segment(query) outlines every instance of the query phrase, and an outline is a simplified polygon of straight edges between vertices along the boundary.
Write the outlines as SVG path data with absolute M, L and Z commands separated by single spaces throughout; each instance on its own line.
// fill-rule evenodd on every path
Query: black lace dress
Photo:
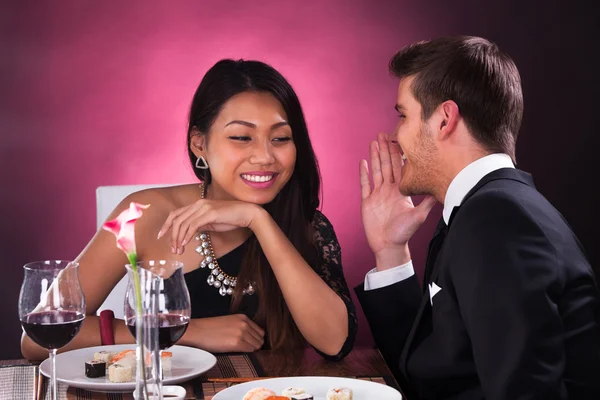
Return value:
M 340 297 L 344 301 L 348 314 L 348 336 L 340 352 L 333 357 L 319 352 L 325 358 L 335 360 L 342 359 L 351 351 L 357 331 L 357 321 L 356 312 L 343 272 L 341 260 L 341 249 L 331 223 L 321 212 L 316 211 L 313 223 L 315 244 L 320 256 L 320 262 L 315 269 L 318 274 Z M 218 290 L 208 285 L 207 280 L 210 270 L 198 268 L 185 274 L 185 279 L 190 294 L 192 318 L 202 318 L 222 316 L 230 314 L 231 296 L 221 296 Z M 238 275 L 247 244 L 246 242 L 218 259 L 219 266 L 226 273 L 233 276 Z M 239 311 L 252 319 L 258 308 L 258 297 L 260 293 L 249 296 L 244 296 Z

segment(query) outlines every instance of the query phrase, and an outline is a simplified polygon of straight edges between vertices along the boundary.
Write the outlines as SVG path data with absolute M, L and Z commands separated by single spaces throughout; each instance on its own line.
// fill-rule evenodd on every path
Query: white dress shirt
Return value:
M 506 154 L 498 153 L 483 157 L 471 163 L 458 173 L 449 186 L 445 198 L 442 216 L 447 225 L 454 208 L 460 205 L 467 194 L 486 175 L 496 170 L 504 168 L 515 168 L 511 158 Z M 408 263 L 386 270 L 378 272 L 375 268 L 368 272 L 365 278 L 364 287 L 364 291 L 373 290 L 394 284 L 410 277 L 414 275 L 414 269 L 411 260 Z

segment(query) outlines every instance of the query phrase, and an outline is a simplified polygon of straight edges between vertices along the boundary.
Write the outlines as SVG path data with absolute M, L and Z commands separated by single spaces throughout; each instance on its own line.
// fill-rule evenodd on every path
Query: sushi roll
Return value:
M 314 398 L 311 394 L 303 393 L 301 394 L 291 395 L 291 400 L 314 400 Z
M 132 367 L 127 365 L 123 365 L 117 362 L 108 367 L 108 376 L 110 381 L 114 383 L 119 383 L 128 382 L 132 381 L 133 377 L 133 371 Z
M 136 367 L 136 354 L 135 350 L 126 350 L 114 356 L 110 361 L 114 364 L 118 363 L 122 366 L 131 367 L 132 371 L 132 375 L 135 375 Z
M 243 398 L 241 399 L 244 400 L 265 400 L 269 397 L 272 396 L 276 396 L 278 395 L 274 392 L 265 388 L 254 388 L 247 392 Z
M 326 398 L 326 400 L 352 400 L 353 396 L 353 393 L 351 389 L 347 388 L 333 388 L 328 391 Z
M 170 372 L 172 368 L 172 352 L 163 351 L 161 354 L 162 371 L 165 372 Z M 151 355 L 147 353 L 146 360 L 146 362 L 149 366 L 151 363 Z
M 94 360 L 85 362 L 85 376 L 89 378 L 97 378 L 106 376 L 106 362 L 102 361 L 97 361 Z
M 170 372 L 172 368 L 172 352 L 163 351 L 161 355 L 162 371 L 165 372 Z
M 288 387 L 282 391 L 282 396 L 287 396 L 285 397 L 291 398 L 292 395 L 297 395 L 306 393 L 305 392 L 305 390 L 300 388 Z
M 134 350 L 124 350 L 124 351 L 117 353 L 111 353 L 113 357 L 110 357 L 110 364 L 115 363 L 125 358 L 133 357 L 135 360 L 136 351 Z
M 115 355 L 111 359 L 111 364 L 108 368 L 108 376 L 110 381 L 114 383 L 119 383 L 132 381 L 135 375 L 136 369 L 136 354 L 135 350 L 126 350 Z
M 95 351 L 93 360 L 95 361 L 99 361 L 104 362 L 108 365 L 112 364 L 110 363 L 111 360 L 117 353 L 106 351 L 99 351 L 101 352 L 96 352 Z

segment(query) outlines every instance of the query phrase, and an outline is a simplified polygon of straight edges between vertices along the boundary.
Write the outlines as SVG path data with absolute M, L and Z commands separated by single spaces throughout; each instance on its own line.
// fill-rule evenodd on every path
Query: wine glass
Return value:
M 182 337 L 188 326 L 191 314 L 191 307 L 189 294 L 183 273 L 183 263 L 178 261 L 154 260 L 137 262 L 137 268 L 151 272 L 159 277 L 158 288 L 158 303 L 156 308 L 158 315 L 158 344 L 160 353 L 158 373 L 162 376 L 162 361 L 163 351 L 172 346 Z M 132 335 L 136 337 L 136 322 L 134 286 L 130 279 L 127 289 L 125 301 L 125 321 Z M 141 281 L 142 298 L 147 297 L 143 294 L 152 286 Z
M 79 263 L 60 260 L 49 260 L 29 263 L 24 266 L 24 276 L 19 299 L 19 317 L 23 328 L 28 337 L 39 345 L 49 350 L 49 355 L 51 366 L 51 386 L 52 400 L 57 400 L 57 391 L 55 358 L 57 349 L 64 347 L 77 335 L 85 317 L 85 301 L 78 274 Z

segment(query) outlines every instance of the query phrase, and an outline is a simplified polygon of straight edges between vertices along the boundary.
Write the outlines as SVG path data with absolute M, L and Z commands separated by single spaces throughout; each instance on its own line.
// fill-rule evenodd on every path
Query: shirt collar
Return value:
M 444 201 L 443 218 L 446 224 L 448 224 L 453 209 L 461 204 L 464 198 L 471 189 L 486 175 L 496 170 L 504 168 L 515 168 L 515 167 L 509 155 L 501 153 L 498 153 L 485 156 L 469 164 L 458 173 L 449 185 Z

